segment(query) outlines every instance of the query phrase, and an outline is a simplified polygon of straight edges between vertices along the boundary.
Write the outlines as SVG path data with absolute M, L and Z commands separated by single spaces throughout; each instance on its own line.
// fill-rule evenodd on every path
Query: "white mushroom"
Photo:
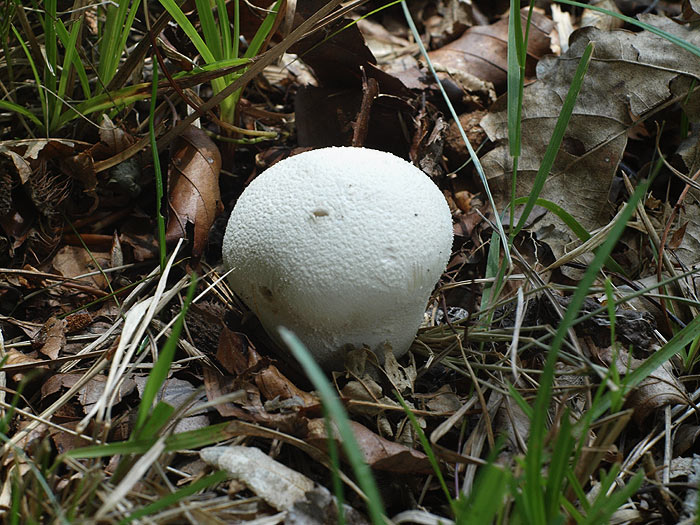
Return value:
M 280 161 L 254 179 L 240 197 L 229 219 L 223 244 L 224 264 L 232 271 L 229 277 L 231 287 L 255 313 L 270 336 L 278 342 L 277 328 L 282 325 L 293 331 L 303 341 L 319 364 L 327 369 L 342 369 L 344 353 L 349 346 L 358 348 L 366 345 L 382 356 L 381 347 L 388 342 L 397 358 L 408 350 L 422 321 L 427 302 L 448 261 L 453 237 L 450 210 L 440 190 L 421 170 L 390 153 L 362 148 L 333 147 L 309 151 Z

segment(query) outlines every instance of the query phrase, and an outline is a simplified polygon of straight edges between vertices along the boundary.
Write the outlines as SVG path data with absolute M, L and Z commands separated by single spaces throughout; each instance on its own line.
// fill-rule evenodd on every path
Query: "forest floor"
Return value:
M 206 0 L 107 3 L 49 0 L 37 3 L 1 2 L 0 131 L 0 514 L 6 523 L 493 523 L 697 523 L 700 336 L 698 269 L 700 251 L 700 2 L 647 0 L 539 1 L 535 7 L 505 0 L 326 1 Z M 441 190 L 453 215 L 453 250 L 409 352 L 397 358 L 389 351 L 356 347 L 326 375 L 306 362 L 303 343 L 271 337 L 227 279 L 221 251 L 227 221 L 241 194 L 260 173 L 289 157 L 327 146 L 356 146 L 389 152 L 418 166 Z

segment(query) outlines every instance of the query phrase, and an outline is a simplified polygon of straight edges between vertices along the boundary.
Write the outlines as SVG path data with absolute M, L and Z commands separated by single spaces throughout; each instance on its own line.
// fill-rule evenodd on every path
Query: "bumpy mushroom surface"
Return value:
M 295 332 L 324 369 L 342 369 L 344 353 L 350 347 L 368 346 L 382 358 L 381 346 L 388 342 L 397 358 L 408 350 L 422 321 L 427 302 L 448 261 L 453 237 L 450 210 L 440 190 L 423 172 L 406 161 L 388 153 L 364 148 L 334 147 L 309 151 L 280 161 L 254 179 L 240 197 L 229 219 L 223 244 L 224 265 L 232 271 L 228 279 L 232 288 L 256 314 L 271 337 L 279 342 L 277 327 L 284 326 Z

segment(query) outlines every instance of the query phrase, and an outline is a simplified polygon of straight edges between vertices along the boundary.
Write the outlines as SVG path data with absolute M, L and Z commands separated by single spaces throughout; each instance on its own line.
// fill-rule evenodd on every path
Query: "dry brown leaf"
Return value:
M 390 382 L 400 393 L 404 393 L 408 391 L 413 392 L 415 381 L 417 377 L 417 372 L 414 359 L 411 357 L 409 365 L 404 368 L 399 364 L 390 347 L 387 345 L 384 346 L 384 370 Z
M 16 365 L 35 364 L 39 365 L 35 368 L 49 368 L 45 365 L 46 361 L 30 357 L 12 348 L 11 348 L 6 351 L 6 358 L 5 365 Z
M 204 386 L 208 401 L 212 402 L 234 391 L 232 379 L 226 377 L 217 370 L 209 366 L 204 366 L 203 371 Z M 213 406 L 222 417 L 240 417 L 242 410 L 230 402 L 221 402 Z
M 681 424 L 675 432 L 673 442 L 673 452 L 674 456 L 681 456 L 693 446 L 700 435 L 700 425 L 692 424 Z
M 580 27 L 592 26 L 602 30 L 608 30 L 620 28 L 624 25 L 624 21 L 614 16 L 605 14 L 601 12 L 590 9 L 584 9 L 581 18 Z M 613 13 L 622 14 L 614 0 L 597 0 L 590 4 L 605 9 Z
M 270 400 L 278 398 L 283 400 L 294 399 L 298 400 L 298 403 L 305 406 L 317 405 L 319 401 L 316 397 L 298 388 L 283 374 L 273 365 L 271 365 L 255 374 L 255 382 L 264 398 Z
M 95 443 L 91 441 L 69 432 L 62 431 L 53 427 L 49 429 L 49 434 L 56 447 L 58 453 L 61 454 L 68 452 L 77 448 L 88 446 Z M 62 423 L 61 427 L 71 430 L 75 430 L 78 425 L 78 421 L 70 421 Z
M 559 58 L 546 56 L 537 67 L 538 81 L 525 88 L 523 104 L 522 135 L 522 152 L 519 162 L 516 197 L 529 194 L 581 55 L 589 42 L 595 42 L 595 50 L 557 158 L 540 196 L 561 206 L 590 231 L 608 223 L 612 212 L 608 197 L 611 182 L 627 142 L 627 130 L 636 123 L 632 115 L 643 116 L 673 97 L 687 93 L 692 78 L 700 78 L 700 60 L 666 40 L 646 31 L 635 33 L 621 30 L 606 32 L 593 28 L 585 28 L 575 33 L 568 51 Z M 482 127 L 499 146 L 483 157 L 482 163 L 501 210 L 511 196 L 512 163 L 507 142 L 507 118 L 504 100 L 503 105 L 482 120 Z M 700 33 L 663 17 L 644 15 L 640 19 L 696 45 L 700 45 Z M 545 222 L 568 232 L 550 213 Z
M 441 386 L 434 392 L 425 396 L 425 401 L 427 408 L 436 413 L 448 413 L 458 411 L 462 406 L 462 402 L 458 396 L 451 389 L 450 385 L 445 384 Z
M 322 486 L 316 486 L 313 490 L 307 491 L 303 500 L 296 501 L 291 509 L 290 508 L 284 521 L 285 525 L 325 525 L 339 523 L 337 507 L 337 501 L 331 494 L 329 490 Z M 344 520 L 347 525 L 370 525 L 365 517 L 353 508 L 344 503 Z
M 66 344 L 66 330 L 67 324 L 65 320 L 60 320 L 55 317 L 51 317 L 46 322 L 40 331 L 37 343 L 41 345 L 40 352 L 52 359 L 56 359 Z
M 461 37 L 436 50 L 427 53 L 436 67 L 449 73 L 457 78 L 464 73 L 490 83 L 500 92 L 504 89 L 507 78 L 508 17 L 504 17 L 493 24 L 486 26 L 472 26 Z M 526 77 L 534 77 L 537 61 L 543 56 L 551 52 L 553 24 L 540 10 L 534 9 L 528 41 L 528 55 L 526 63 Z M 521 9 L 522 28 L 526 28 L 528 8 Z
M 168 172 L 169 201 L 170 209 L 166 233 L 166 240 L 171 243 L 178 239 L 192 237 L 192 255 L 196 260 L 201 256 L 206 245 L 210 228 L 222 207 L 219 186 L 219 175 L 221 167 L 221 155 L 215 144 L 201 129 L 191 126 L 174 143 L 173 152 Z M 188 232 L 188 223 L 192 229 Z
M 700 0 L 683 0 L 682 10 L 682 14 L 684 19 L 689 22 L 695 22 L 700 21 Z
M 433 473 L 429 460 L 423 453 L 383 438 L 373 432 L 366 427 L 354 421 L 350 421 L 353 433 L 367 463 L 372 469 L 398 473 L 425 474 Z M 326 450 L 327 442 L 325 419 L 313 419 L 308 422 L 309 432 L 304 441 L 322 450 Z M 340 438 L 336 435 L 336 440 L 340 444 Z
M 103 395 L 105 384 L 107 380 L 106 376 L 97 375 L 79 389 L 77 398 L 86 413 L 99 399 Z M 42 398 L 49 396 L 57 392 L 63 388 L 70 388 L 83 378 L 83 374 L 79 373 L 54 374 L 46 380 L 42 386 L 41 390 Z M 131 378 L 121 382 L 114 398 L 114 404 L 119 403 L 123 398 L 131 393 L 137 385 Z
M 103 115 L 103 119 L 100 127 L 99 134 L 103 147 L 102 156 L 105 158 L 115 155 L 125 150 L 136 142 L 133 137 L 122 129 L 116 126 L 107 115 Z
M 687 227 L 690 222 L 686 221 L 673 233 L 668 243 L 669 248 L 675 250 L 679 248 L 684 238 L 686 231 Z
M 634 409 L 634 419 L 639 425 L 654 411 L 667 405 L 687 404 L 688 398 L 685 389 L 674 374 L 670 363 L 666 362 L 661 365 L 637 386 L 629 395 L 626 402 L 626 406 Z M 615 360 L 615 365 L 619 374 L 623 375 L 632 372 L 642 365 L 645 361 L 629 356 L 626 350 L 618 350 Z M 595 356 L 607 366 L 611 366 L 613 362 L 613 350 L 609 347 L 604 349 L 598 349 Z
M 58 271 L 62 276 L 73 278 L 110 267 L 110 254 L 101 252 L 92 252 L 88 253 L 83 247 L 71 246 L 63 246 L 56 254 L 52 262 L 54 269 Z M 88 284 L 102 290 L 107 289 L 108 283 L 101 272 L 88 277 L 81 277 L 80 281 L 84 281 Z
M 250 342 L 244 334 L 232 331 L 225 326 L 220 334 L 216 357 L 220 364 L 231 374 L 235 376 L 243 374 L 248 368 L 248 351 L 251 346 Z

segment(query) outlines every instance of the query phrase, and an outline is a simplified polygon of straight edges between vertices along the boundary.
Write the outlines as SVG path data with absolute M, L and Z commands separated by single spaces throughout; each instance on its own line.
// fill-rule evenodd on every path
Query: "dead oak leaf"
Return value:
M 537 65 L 538 81 L 525 88 L 523 101 L 522 132 L 522 145 L 516 189 L 516 197 L 529 195 L 580 58 L 590 42 L 595 42 L 595 50 L 578 97 L 558 155 L 540 196 L 562 207 L 590 231 L 608 223 L 613 209 L 607 198 L 612 180 L 627 142 L 627 131 L 636 124 L 636 119 L 646 116 L 674 97 L 682 98 L 687 93 L 692 82 L 700 77 L 700 60 L 689 52 L 650 32 L 603 31 L 590 27 L 574 32 L 569 50 L 560 57 L 544 57 Z M 500 209 L 504 208 L 511 196 L 512 162 L 509 151 L 505 101 L 495 104 L 499 108 L 481 121 L 483 129 L 499 146 L 483 157 L 482 163 Z M 700 46 L 700 33 L 664 17 L 647 15 L 640 19 L 692 44 Z M 563 228 L 556 218 L 549 214 L 542 224 Z

